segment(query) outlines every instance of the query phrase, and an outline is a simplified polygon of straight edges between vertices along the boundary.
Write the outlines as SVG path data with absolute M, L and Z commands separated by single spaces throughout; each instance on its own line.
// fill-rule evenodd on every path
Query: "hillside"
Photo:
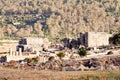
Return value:
M 119 29 L 120 27 L 120 0 L 33 0 L 35 1 L 31 0 L 0 0 L 0 38 L 9 38 L 7 39 L 25 37 L 31 36 L 40 37 L 46 37 L 50 39 L 57 40 L 67 37 L 74 37 L 79 36 L 79 33 L 85 31 L 102 31 L 106 32 L 111 33 Z

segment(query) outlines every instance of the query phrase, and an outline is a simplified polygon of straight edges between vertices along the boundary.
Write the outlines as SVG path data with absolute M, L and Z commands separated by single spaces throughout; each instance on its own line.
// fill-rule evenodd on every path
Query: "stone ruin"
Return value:
M 17 46 L 17 50 L 18 52 L 20 47 L 22 50 L 22 52 L 29 52 L 38 51 L 47 50 L 50 45 L 50 43 L 48 39 L 44 38 L 45 39 L 41 38 L 34 38 L 28 37 L 30 38 L 23 38 L 19 41 L 19 45 Z
M 61 41 L 64 46 L 64 47 L 72 49 L 73 48 L 77 49 L 79 46 L 80 45 L 79 38 L 75 39 L 64 38 L 64 39 L 61 40 Z
M 64 71 L 88 71 L 103 70 L 120 70 L 120 56 L 112 57 L 111 57 L 107 56 L 109 57 L 95 58 L 88 59 L 82 60 L 77 60 L 73 59 L 69 60 L 56 60 L 53 58 L 41 63 L 42 62 L 38 62 L 41 61 L 41 58 L 38 57 L 30 59 L 27 58 L 23 60 L 19 61 L 15 61 L 13 60 L 9 62 L 5 63 L 0 63 L 0 67 L 11 68 L 18 69 L 33 70 L 33 69 L 38 70 L 49 70 Z
M 80 33 L 80 41 L 81 45 L 84 45 L 86 47 L 95 47 L 108 46 L 109 44 L 109 34 L 108 34 L 104 32 L 87 32 L 83 33 Z
M 104 32 L 87 32 L 83 33 L 80 33 L 80 37 L 76 39 L 72 39 L 66 38 L 63 39 L 62 42 L 65 48 L 66 47 L 72 49 L 73 48 L 77 49 L 78 48 L 81 46 L 85 46 L 87 48 L 96 48 L 94 47 L 98 48 L 96 47 L 102 47 L 109 46 L 109 39 L 110 35 Z

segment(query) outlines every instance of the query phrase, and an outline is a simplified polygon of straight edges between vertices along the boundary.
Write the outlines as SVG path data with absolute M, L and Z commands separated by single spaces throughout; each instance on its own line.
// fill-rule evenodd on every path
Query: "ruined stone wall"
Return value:
M 34 45 L 39 44 L 39 45 L 43 44 L 44 39 L 40 38 L 36 38 L 28 37 L 30 38 L 26 38 L 27 44 L 28 45 Z
M 85 45 L 85 34 L 84 33 L 80 33 L 80 43 L 81 45 Z
M 103 32 L 87 32 L 85 33 L 80 35 L 81 43 L 81 45 L 84 45 L 86 47 L 94 47 L 105 46 L 109 45 L 109 35 L 107 33 Z M 81 35 L 82 35 L 82 36 L 81 37 Z M 83 40 L 83 38 L 84 38 L 84 39 Z
M 109 37 L 107 33 L 103 32 L 88 32 L 88 47 L 94 47 L 105 46 L 109 45 Z
M 27 49 L 31 48 L 35 50 L 32 51 L 36 50 L 37 51 L 41 51 L 43 48 L 48 49 L 48 47 L 50 44 L 49 40 L 45 38 L 37 38 L 27 37 L 29 38 L 24 38 L 21 42 L 22 46 L 23 44 L 25 49 L 29 48 Z M 25 43 L 25 44 L 24 45 L 24 43 Z

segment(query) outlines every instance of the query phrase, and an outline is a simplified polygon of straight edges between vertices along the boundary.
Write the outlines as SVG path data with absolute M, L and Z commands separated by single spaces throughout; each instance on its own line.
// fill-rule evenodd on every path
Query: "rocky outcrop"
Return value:
M 114 57 L 110 57 L 96 58 L 81 60 L 69 59 L 71 60 L 55 60 L 54 58 L 50 59 L 46 62 L 45 63 L 41 63 L 35 59 L 33 61 L 31 60 L 33 62 L 29 62 L 31 61 L 26 59 L 25 60 L 21 61 L 12 61 L 5 63 L 0 63 L 0 66 L 3 67 L 11 68 L 22 69 L 30 69 L 45 70 L 50 70 L 65 71 L 81 71 L 96 70 L 120 70 L 120 57 L 118 56 Z

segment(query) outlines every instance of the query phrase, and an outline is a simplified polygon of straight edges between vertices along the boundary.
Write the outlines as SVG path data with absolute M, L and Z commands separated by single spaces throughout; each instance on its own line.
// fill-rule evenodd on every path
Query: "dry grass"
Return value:
M 53 71 L 45 70 L 41 71 L 31 70 L 26 70 L 10 69 L 0 68 L 0 80 L 120 80 L 120 71 L 83 71 L 85 72 L 77 71 Z

